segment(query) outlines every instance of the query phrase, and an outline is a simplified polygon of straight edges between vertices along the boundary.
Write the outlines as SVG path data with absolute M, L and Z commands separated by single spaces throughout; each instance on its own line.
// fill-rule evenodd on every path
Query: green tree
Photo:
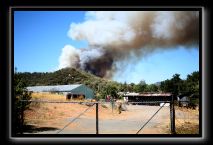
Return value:
M 136 84 L 135 86 L 134 84 L 133 90 L 134 92 L 139 93 L 140 91 L 140 85 Z
M 148 84 L 145 90 L 147 92 L 157 92 L 158 91 L 158 87 L 154 84 L 150 84 L 149 86 Z
M 180 74 L 174 74 L 172 80 L 171 78 L 172 84 L 172 92 L 175 96 L 179 94 L 180 93 L 180 89 L 181 83 Z
M 187 79 L 186 80 L 182 80 L 180 77 L 180 74 L 174 74 L 172 78 L 173 79 L 162 81 L 160 86 L 160 90 L 164 92 L 170 92 L 174 94 L 174 95 L 183 94 L 188 94 L 186 95 L 194 94 L 198 95 L 199 93 L 199 71 L 196 71 L 191 74 L 187 75 Z
M 14 127 L 13 128 L 13 133 L 15 133 L 16 134 L 21 132 L 23 128 L 22 128 L 25 123 L 22 117 L 24 113 L 24 110 L 28 109 L 30 102 L 22 102 L 19 100 L 30 100 L 31 98 L 31 93 L 29 93 L 26 89 L 26 83 L 24 81 L 17 72 L 17 68 L 14 75 L 13 87 L 14 95 L 13 103 L 14 101 L 13 112 L 13 119 L 12 119 Z
M 175 96 L 179 94 L 180 94 L 181 91 L 182 81 L 180 78 L 180 74 L 174 74 L 171 80 L 168 80 L 168 79 L 162 82 L 161 81 L 160 89 L 164 92 L 170 92 L 174 94 Z
M 199 72 L 197 71 L 193 72 L 192 74 L 188 75 L 187 74 L 186 85 L 186 91 L 191 94 L 199 94 Z
M 146 91 L 147 85 L 145 81 L 143 80 L 139 82 L 138 87 L 137 86 L 138 92 L 140 92 L 141 93 Z
M 123 91 L 126 92 L 128 91 L 128 86 L 126 82 L 124 82 L 123 87 Z
M 118 91 L 116 87 L 112 85 L 108 85 L 107 87 L 107 91 L 106 89 L 108 95 L 109 95 L 114 98 L 118 98 L 118 94 L 117 93 Z

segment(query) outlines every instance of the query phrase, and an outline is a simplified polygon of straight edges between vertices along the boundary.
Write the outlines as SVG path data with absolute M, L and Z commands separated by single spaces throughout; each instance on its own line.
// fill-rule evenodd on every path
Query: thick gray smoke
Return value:
M 121 12 L 113 11 L 100 11 L 96 12 L 87 12 L 85 16 L 85 21 L 81 23 L 71 23 L 68 35 L 72 40 L 86 40 L 89 44 L 88 48 L 78 49 L 70 45 L 67 45 L 63 48 L 62 53 L 59 59 L 59 68 L 72 67 L 79 68 L 92 73 L 98 76 L 107 78 L 111 77 L 116 70 L 116 62 L 122 61 L 130 59 L 130 54 L 134 53 L 136 57 L 152 52 L 157 49 L 170 49 L 179 46 L 184 46 L 188 48 L 193 45 L 197 45 L 199 40 L 199 13 L 195 11 L 143 11 L 139 12 L 131 11 L 125 11 Z

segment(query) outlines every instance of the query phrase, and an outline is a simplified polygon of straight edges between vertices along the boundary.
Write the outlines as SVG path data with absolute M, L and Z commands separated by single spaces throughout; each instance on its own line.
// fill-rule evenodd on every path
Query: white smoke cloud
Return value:
M 86 40 L 89 44 L 88 48 L 78 49 L 71 46 L 65 46 L 62 51 L 59 62 L 59 68 L 68 67 L 80 68 L 91 72 L 102 77 L 110 76 L 107 74 L 112 74 L 116 70 L 115 65 L 117 61 L 123 61 L 130 58 L 130 53 L 133 53 L 138 56 L 146 55 L 153 52 L 159 48 L 166 49 L 183 45 L 188 46 L 198 44 L 199 34 L 199 13 L 196 11 L 118 11 L 100 11 L 94 12 L 92 11 L 85 14 L 85 20 L 81 23 L 71 23 L 68 35 L 72 40 Z
M 85 63 L 93 59 L 101 57 L 103 54 L 102 48 L 98 48 L 94 47 L 93 49 L 78 49 L 70 45 L 66 45 L 62 50 L 61 56 L 59 58 L 59 69 L 64 68 L 70 67 L 73 68 L 79 68 L 84 69 L 85 67 Z
M 62 52 L 59 58 L 59 69 L 69 67 L 76 68 L 78 65 L 80 58 L 79 59 L 80 51 L 80 50 L 70 45 L 66 45 L 66 47 L 65 45 L 63 49 L 62 47 Z
M 164 39 L 168 39 L 173 37 L 173 34 L 171 32 L 171 28 L 173 28 L 175 27 L 171 25 L 174 24 L 175 20 L 175 19 L 172 12 L 159 12 L 157 13 L 152 25 L 149 27 L 151 27 L 152 35 L 154 38 L 161 39 L 161 38 Z
M 134 30 L 126 24 L 118 21 L 112 20 L 100 20 L 92 21 L 94 20 L 89 20 L 84 23 L 78 24 L 72 23 L 69 30 L 68 35 L 71 39 L 78 40 L 86 40 L 88 41 L 90 45 L 104 45 L 104 46 L 113 44 L 115 45 L 119 45 L 125 43 L 130 43 L 134 37 L 135 35 L 136 34 L 132 31 Z

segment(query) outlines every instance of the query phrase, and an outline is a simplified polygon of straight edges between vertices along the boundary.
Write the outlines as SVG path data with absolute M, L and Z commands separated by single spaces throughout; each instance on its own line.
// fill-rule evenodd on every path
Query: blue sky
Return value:
M 14 64 L 20 72 L 28 71 L 31 72 L 45 72 L 52 71 L 56 69 L 58 65 L 58 61 L 62 48 L 67 44 L 73 44 L 74 46 L 79 48 L 87 46 L 87 43 L 83 41 L 77 41 L 79 42 L 74 41 L 67 36 L 67 31 L 68 33 L 70 23 L 74 20 L 76 22 L 83 21 L 84 12 L 57 12 L 39 11 L 33 12 L 21 11 L 17 11 L 14 15 L 14 60 Z
M 70 26 L 71 22 L 78 23 L 84 21 L 85 12 L 76 12 L 72 11 L 68 12 L 58 11 L 54 12 L 46 11 L 16 11 L 14 14 L 14 65 L 18 70 L 20 72 L 48 72 L 57 70 L 59 63 L 59 57 L 61 54 L 62 49 L 65 45 L 69 44 L 78 48 L 84 48 L 88 46 L 88 43 L 85 41 L 77 41 L 73 40 L 68 37 L 68 33 Z M 122 74 L 118 73 L 113 77 L 113 80 L 130 83 L 132 82 L 137 83 L 141 80 L 145 80 L 147 84 L 153 83 L 167 79 L 171 78 L 173 74 L 178 73 L 181 75 L 181 78 L 185 79 L 187 75 L 193 72 L 199 70 L 199 52 L 198 48 L 184 49 L 184 47 L 179 47 L 164 51 L 158 51 L 140 59 L 133 63 L 128 64 L 126 68 Z
M 183 48 L 185 47 L 179 47 L 168 51 L 161 51 L 151 54 L 147 57 L 142 58 L 133 64 L 133 63 L 127 66 L 131 69 L 127 69 L 123 72 L 114 76 L 114 79 L 118 81 L 119 82 L 138 83 L 141 81 L 139 80 L 145 80 L 145 82 L 149 84 L 153 83 L 172 78 L 172 76 L 176 73 L 180 74 L 182 79 L 186 79 L 187 75 L 193 72 L 194 71 L 198 71 L 199 69 L 199 55 L 198 50 L 197 48 L 185 49 Z

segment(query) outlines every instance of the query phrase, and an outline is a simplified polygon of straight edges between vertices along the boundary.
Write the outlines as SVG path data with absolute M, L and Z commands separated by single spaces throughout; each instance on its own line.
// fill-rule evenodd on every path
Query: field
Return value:
M 87 104 L 83 104 L 77 103 L 73 104 L 67 103 L 42 103 L 32 102 L 29 109 L 24 112 L 24 117 L 26 122 L 25 133 L 48 134 L 57 134 L 55 133 L 64 134 L 96 134 L 96 110 L 95 105 L 91 106 Z M 112 109 L 112 105 L 108 102 L 104 102 L 99 104 L 99 134 L 135 134 L 143 125 L 159 108 L 159 106 L 135 105 L 126 105 L 126 111 L 119 113 L 116 107 Z M 198 110 L 194 110 L 183 108 L 176 107 L 176 125 L 177 133 L 182 134 L 194 134 L 198 133 L 199 117 Z M 166 134 L 170 133 L 170 116 L 169 107 L 163 107 L 157 114 L 138 134 Z M 66 101 L 65 96 L 56 94 L 42 93 L 32 93 L 32 100 L 41 100 L 62 101 Z M 88 111 L 83 114 L 78 118 L 76 117 L 87 109 L 89 107 Z M 76 118 L 74 122 L 73 120 Z M 69 122 L 73 121 L 72 123 Z

